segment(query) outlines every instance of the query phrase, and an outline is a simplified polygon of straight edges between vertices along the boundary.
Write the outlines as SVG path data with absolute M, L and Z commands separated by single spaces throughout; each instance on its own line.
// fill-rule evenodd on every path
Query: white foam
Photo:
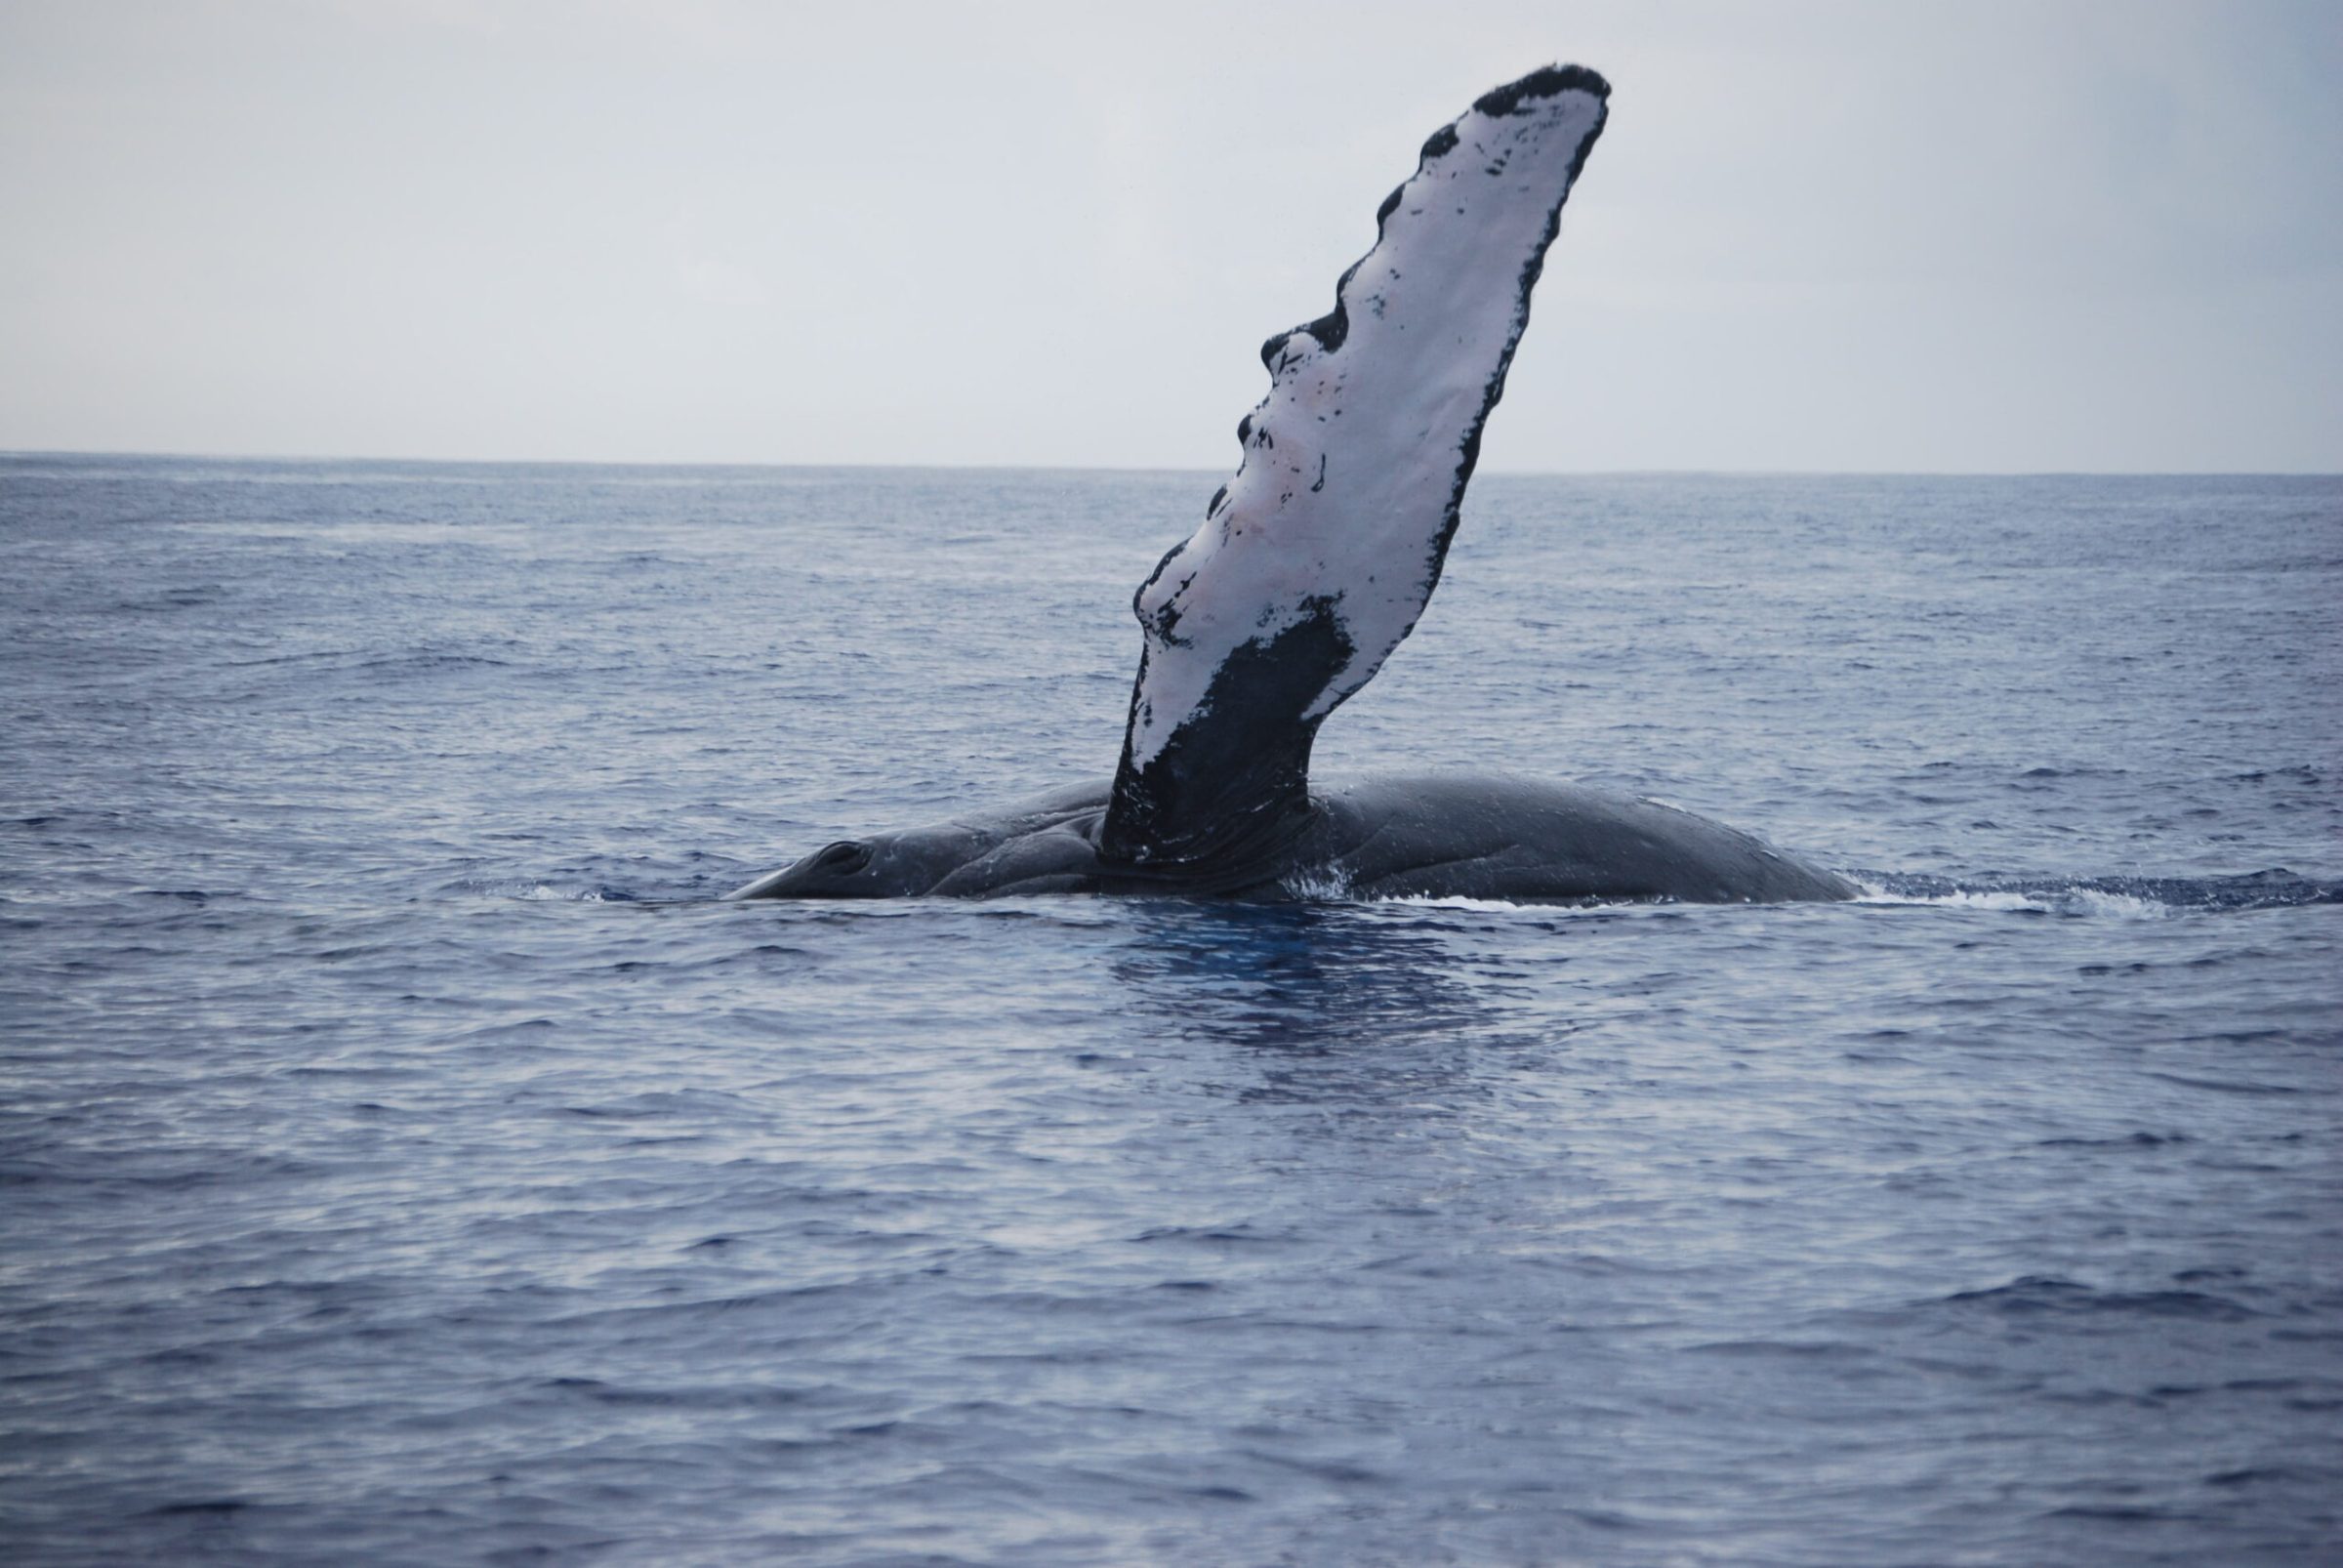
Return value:
M 1924 907 L 2041 914 L 2069 914 L 2131 920 L 2158 920 L 2170 918 L 2179 912 L 2168 903 L 2132 894 L 2076 886 L 2053 889 L 1957 889 L 1932 894 L 1897 893 L 1874 884 L 1859 884 L 1863 890 L 1853 902 L 1880 906 Z
M 555 901 L 599 902 L 605 901 L 603 893 L 597 889 L 564 889 L 541 883 L 523 887 L 516 885 L 505 895 L 527 901 Z
M 2090 913 L 2117 918 L 2138 920 L 2168 919 L 2180 912 L 2171 904 L 2124 893 L 2077 887 L 2070 895 Z
M 1616 910 L 1621 905 L 1541 904 L 1464 896 L 1395 895 L 1372 900 L 1377 903 L 1383 904 L 1495 914 L 1534 914 L 1541 917 Z
M 1940 894 L 1900 894 L 1866 885 L 1864 891 L 1853 901 L 1860 904 L 1889 906 L 1959 908 L 2005 912 L 2020 911 L 2049 913 L 2055 907 L 2037 894 L 2011 890 L 1977 890 L 1957 889 Z
M 1355 897 L 1348 878 L 1330 867 L 1293 871 L 1278 884 L 1281 889 L 1294 898 L 1311 901 L 1349 901 Z

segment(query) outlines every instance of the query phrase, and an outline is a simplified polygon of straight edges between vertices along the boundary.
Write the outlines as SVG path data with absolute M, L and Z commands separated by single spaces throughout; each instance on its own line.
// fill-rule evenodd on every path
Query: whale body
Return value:
M 1050 894 L 1208 894 L 1251 899 L 1462 897 L 1535 904 L 1667 900 L 1705 903 L 1844 899 L 1856 892 L 1843 879 L 1804 864 L 1747 834 L 1662 803 L 1586 787 L 1485 774 L 1442 771 L 1418 774 L 1378 774 L 1314 787 L 1291 837 L 1220 864 L 1208 882 L 1188 868 L 1163 869 L 1107 856 L 1098 843 L 1112 793 L 1111 780 L 1058 790 L 993 813 L 832 844 L 737 890 L 733 898 L 855 898 Z
M 1438 582 L 1488 419 L 1499 401 L 1566 200 L 1607 120 L 1609 85 L 1590 69 L 1555 64 L 1490 92 L 1423 144 L 1415 172 L 1377 209 L 1376 244 L 1339 278 L 1333 310 L 1263 345 L 1270 392 L 1237 429 L 1243 459 L 1192 536 L 1167 553 L 1133 598 L 1143 644 L 1116 775 L 985 815 L 833 845 L 735 890 L 733 898 L 1123 893 L 1257 897 L 1470 896 L 1535 902 L 1654 898 L 1707 902 L 1847 898 L 1855 889 L 1733 829 L 1654 802 L 1590 789 L 1477 774 L 1398 774 L 1329 784 L 1310 779 L 1310 750 L 1322 722 L 1368 682 L 1416 625 Z

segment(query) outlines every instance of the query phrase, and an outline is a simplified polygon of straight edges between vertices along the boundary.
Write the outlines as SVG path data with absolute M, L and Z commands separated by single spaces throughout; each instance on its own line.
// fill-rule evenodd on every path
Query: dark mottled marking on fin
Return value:
M 1598 72 L 1577 65 L 1548 65 L 1514 82 L 1493 90 L 1476 100 L 1472 107 L 1487 116 L 1498 117 L 1514 113 L 1523 103 L 1555 97 L 1566 91 L 1585 92 L 1607 103 L 1611 85 Z M 1449 144 L 1452 147 L 1456 142 L 1451 130 Z

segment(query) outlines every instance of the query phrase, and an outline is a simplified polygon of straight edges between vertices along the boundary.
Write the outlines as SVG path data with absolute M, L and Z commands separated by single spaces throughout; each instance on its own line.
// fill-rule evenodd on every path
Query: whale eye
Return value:
M 815 858 L 812 869 L 840 875 L 847 875 L 864 869 L 871 861 L 872 851 L 869 845 L 850 841 L 843 841 L 824 847 Z

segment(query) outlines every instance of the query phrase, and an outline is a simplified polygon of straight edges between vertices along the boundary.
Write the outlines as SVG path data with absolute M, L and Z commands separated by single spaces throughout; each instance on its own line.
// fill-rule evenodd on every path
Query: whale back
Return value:
M 1307 897 L 1475 897 L 1533 903 L 1661 899 L 1688 902 L 1761 902 L 1842 899 L 1855 892 L 1848 883 L 1738 830 L 1657 802 L 1578 786 L 1471 772 L 1376 773 L 1314 788 L 1298 834 L 1259 860 L 1220 862 L 1203 885 L 1184 871 L 1112 861 L 1101 856 L 1094 842 L 1110 790 L 1105 782 L 1061 790 L 992 812 L 830 846 L 735 891 L 733 898 L 991 897 L 1055 893 L 1209 893 L 1261 899 Z
M 1263 345 L 1270 392 L 1238 428 L 1243 460 L 1193 536 L 1167 554 L 1133 598 L 1144 645 L 1099 849 L 1108 860 L 1162 869 L 1256 859 L 1301 830 L 1310 750 L 1319 722 L 1367 682 L 1415 625 L 1437 583 L 1489 415 L 1499 399 L 1563 204 L 1607 116 L 1608 83 L 1583 67 L 1552 65 L 1492 92 L 1424 144 L 1416 173 L 1381 204 L 1375 246 L 1340 278 L 1333 310 Z

